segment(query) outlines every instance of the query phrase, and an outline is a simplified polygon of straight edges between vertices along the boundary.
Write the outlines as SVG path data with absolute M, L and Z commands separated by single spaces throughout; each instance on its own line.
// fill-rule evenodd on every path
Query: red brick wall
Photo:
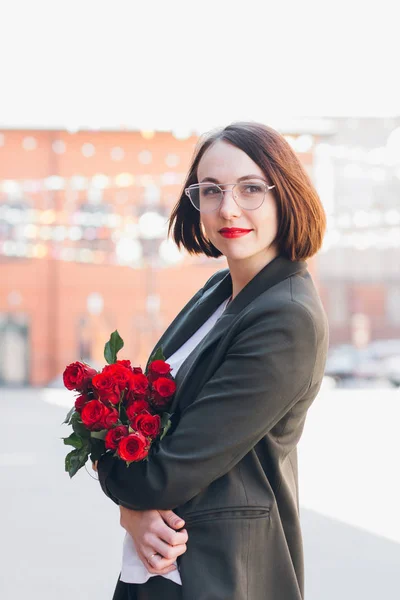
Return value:
M 330 325 L 330 344 L 352 343 L 352 316 L 359 313 L 368 316 L 370 340 L 400 338 L 400 325 L 390 323 L 387 313 L 387 300 L 388 286 L 384 283 L 371 283 L 359 284 L 351 282 L 344 282 L 340 285 L 344 288 L 342 321 L 335 321 L 332 316 L 335 312 L 335 297 L 332 293 L 334 282 L 329 283 L 320 283 L 320 293 L 323 304 L 327 312 Z
M 85 264 L 52 259 L 13 259 L 0 256 L 1 281 L 0 308 L 1 313 L 21 312 L 28 315 L 30 324 L 29 332 L 30 382 L 34 385 L 44 385 L 62 372 L 66 364 L 79 358 L 79 338 L 90 338 L 93 358 L 101 363 L 104 344 L 113 330 L 118 329 L 126 344 L 121 354 L 144 366 L 151 348 L 161 334 L 188 300 L 214 271 L 225 266 L 225 262 L 192 257 L 188 257 L 179 266 L 160 269 L 153 276 L 153 293 L 158 294 L 161 302 L 159 320 L 150 317 L 146 311 L 146 287 L 149 283 L 149 269 L 138 269 L 110 264 Z M 63 131 L 4 131 L 4 145 L 0 147 L 0 180 L 42 180 L 54 174 L 69 179 L 74 174 L 89 178 L 100 173 L 112 177 L 122 173 L 128 173 L 139 178 L 129 189 L 126 202 L 117 201 L 116 188 L 105 191 L 105 202 L 114 204 L 114 210 L 122 216 L 131 214 L 132 204 L 141 203 L 144 190 L 140 177 L 146 176 L 161 186 L 161 204 L 169 211 L 175 203 L 189 165 L 197 139 L 195 135 L 181 141 L 168 132 L 157 132 L 152 135 L 145 132 L 81 131 L 74 133 Z M 69 213 L 77 203 L 85 198 L 85 192 L 48 191 L 43 189 L 37 193 L 29 193 L 24 196 L 33 207 L 41 210 L 51 208 L 59 214 L 63 211 Z M 87 296 L 96 291 L 104 298 L 104 308 L 101 315 L 89 315 L 87 308 Z M 125 153 L 122 160 L 112 160 L 111 153 L 114 147 L 121 147 Z M 152 159 L 149 164 L 140 163 L 139 154 L 145 150 L 151 151 Z M 178 182 L 162 185 L 162 178 L 167 173 L 175 173 Z M 93 144 L 94 155 L 86 158 L 82 153 L 83 144 Z M 65 152 L 61 154 L 54 152 L 52 144 L 56 141 L 65 143 Z M 10 301 L 9 292 L 19 292 L 21 301 L 17 306 Z M 306 154 L 301 157 L 309 170 L 312 164 L 312 154 Z M 169 166 L 167 156 L 172 154 L 178 157 L 177 165 Z M 36 145 L 33 149 L 25 149 L 27 138 L 34 138 Z M 0 202 L 7 202 L 4 193 L 0 198 Z M 80 322 L 83 316 L 86 320 L 83 326 Z M 311 271 L 313 261 L 308 261 Z
M 157 323 L 146 313 L 146 300 L 145 271 L 119 266 L 106 266 L 84 265 L 44 259 L 1 264 L 2 276 L 6 282 L 0 295 L 0 313 L 23 313 L 29 316 L 30 354 L 30 380 L 33 385 L 42 385 L 53 379 L 71 362 L 78 359 L 79 319 L 85 315 L 90 323 L 90 335 L 95 339 L 93 352 L 98 361 L 102 362 L 103 348 L 110 333 L 117 328 L 126 345 L 120 354 L 144 366 L 151 348 L 182 307 L 214 271 L 224 266 L 219 264 L 195 268 L 190 264 L 155 272 L 155 292 L 161 296 L 160 319 Z M 90 316 L 87 309 L 87 298 L 91 292 L 98 292 L 104 298 L 104 307 L 101 316 Z M 21 304 L 11 308 L 7 300 L 9 292 L 17 290 L 21 296 Z

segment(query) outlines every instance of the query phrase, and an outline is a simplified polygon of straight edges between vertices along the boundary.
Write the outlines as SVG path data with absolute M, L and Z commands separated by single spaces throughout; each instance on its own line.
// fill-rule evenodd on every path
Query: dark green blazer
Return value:
M 177 390 L 173 405 L 173 425 L 167 436 L 153 447 L 148 461 L 127 465 L 109 455 L 99 460 L 99 477 L 103 491 L 115 502 L 131 509 L 172 509 L 185 519 L 189 537 L 186 553 L 178 558 L 182 582 L 183 600 L 301 600 L 304 596 L 302 540 L 299 519 L 297 454 L 296 447 L 303 430 L 307 410 L 319 391 L 324 372 L 328 343 L 328 324 L 321 302 L 304 261 L 293 262 L 279 255 L 262 269 L 238 294 L 202 341 L 187 358 L 176 375 Z M 233 291 L 229 269 L 222 269 L 213 275 L 185 306 L 168 328 L 154 348 L 161 346 L 167 359 L 194 333 Z

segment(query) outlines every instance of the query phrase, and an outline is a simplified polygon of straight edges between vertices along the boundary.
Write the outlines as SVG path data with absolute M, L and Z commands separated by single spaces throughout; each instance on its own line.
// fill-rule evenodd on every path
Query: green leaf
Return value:
M 73 462 L 77 454 L 77 450 L 73 450 L 66 455 L 65 460 L 65 471 L 70 473 Z
M 67 438 L 61 438 L 64 440 L 64 444 L 72 446 L 77 449 L 81 449 L 83 447 L 84 443 L 83 439 L 78 435 L 74 432 Z
M 76 412 L 72 415 L 71 420 L 71 424 L 74 432 L 82 438 L 87 439 L 91 438 L 90 437 L 90 432 L 80 420 L 80 416 L 78 412 Z
M 160 347 L 156 349 L 156 350 L 150 358 L 149 361 L 149 363 L 153 362 L 155 360 L 161 360 L 165 361 L 165 358 L 163 354 L 162 347 Z
M 127 425 L 128 425 L 129 421 L 127 416 L 126 409 L 124 405 L 120 404 L 119 413 L 119 418 L 122 424 Z
M 92 431 L 90 432 L 90 436 L 91 438 L 95 438 L 100 440 L 104 440 L 106 436 L 108 430 L 106 429 L 102 429 L 104 430 L 96 431 Z
M 169 412 L 164 412 L 161 417 L 161 427 L 165 427 L 168 423 L 172 414 L 168 413 Z
M 160 437 L 160 441 L 164 438 L 170 428 L 172 424 L 171 420 L 168 419 L 168 420 L 166 424 Z
M 68 413 L 65 419 L 62 424 L 69 424 L 72 416 L 75 411 L 75 406 L 73 406 Z
M 109 341 L 105 345 L 104 351 L 104 355 L 105 359 L 108 364 L 114 364 L 116 361 L 118 352 L 124 347 L 124 343 L 117 330 L 115 330 L 111 335 Z
M 89 445 L 85 445 L 80 449 L 74 449 L 66 456 L 65 461 L 65 469 L 69 474 L 71 479 L 75 475 L 80 468 L 83 467 L 87 460 L 89 455 Z

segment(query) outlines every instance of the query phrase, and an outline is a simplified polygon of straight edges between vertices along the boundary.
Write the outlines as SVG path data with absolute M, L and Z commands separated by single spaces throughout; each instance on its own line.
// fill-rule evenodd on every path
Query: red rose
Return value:
M 103 429 L 103 419 L 106 413 L 106 407 L 98 400 L 90 400 L 83 408 L 81 414 L 81 418 L 84 425 L 90 430 L 99 430 Z
M 128 427 L 124 426 L 125 425 L 121 425 L 116 427 L 109 430 L 106 435 L 105 440 L 105 448 L 114 450 L 117 449 L 119 443 L 124 437 L 128 435 Z
M 139 414 L 144 414 L 142 413 L 148 414 L 150 411 L 150 406 L 147 401 L 141 400 L 136 400 L 138 401 L 133 401 L 127 408 L 126 410 L 127 416 L 130 421 L 133 421 L 135 417 Z
M 82 409 L 89 400 L 88 396 L 86 395 L 79 395 L 75 400 L 75 408 L 78 413 L 81 413 Z
M 161 377 L 165 377 L 171 372 L 171 368 L 169 364 L 162 360 L 155 360 L 150 363 L 148 370 L 148 379 L 152 382 Z
M 151 401 L 154 406 L 158 408 L 165 408 L 169 403 L 176 390 L 176 385 L 174 381 L 170 379 L 162 377 L 160 377 L 153 382 L 153 393 Z
M 113 408 L 111 408 L 105 407 L 105 411 L 103 417 L 101 421 L 101 426 L 102 424 L 104 429 L 109 429 L 115 425 L 118 421 L 119 420 L 119 416 L 118 411 Z
M 132 367 L 132 370 L 134 374 L 142 374 L 143 372 L 141 368 L 139 367 Z
M 128 462 L 137 461 L 144 459 L 147 456 L 150 445 L 148 441 L 144 435 L 138 432 L 132 432 L 127 436 L 122 438 L 118 446 L 118 450 L 117 451 L 120 458 Z
M 145 395 L 147 391 L 149 386 L 149 382 L 147 377 L 142 373 L 135 374 L 131 374 L 128 384 L 128 388 L 131 393 L 135 395 Z
M 172 396 L 176 390 L 176 385 L 174 381 L 170 379 L 164 377 L 160 377 L 155 381 L 153 383 L 153 389 L 161 396 L 165 398 Z
M 114 364 L 105 366 L 102 371 L 102 373 L 112 376 L 114 382 L 117 386 L 121 393 L 127 386 L 129 380 L 132 375 L 132 371 L 126 367 L 121 364 L 116 363 Z
M 95 389 L 98 393 L 101 400 L 110 402 L 112 404 L 118 404 L 120 400 L 120 390 L 117 383 L 114 378 L 112 373 L 103 372 L 93 377 L 92 384 Z
M 131 361 L 129 360 L 118 360 L 117 359 L 116 364 L 124 366 L 126 368 L 131 370 L 132 369 L 131 365 Z
M 130 406 L 135 402 L 139 401 L 149 403 L 150 390 L 149 388 L 145 394 L 141 394 L 135 393 L 132 391 L 127 391 L 124 397 L 124 403 L 126 407 Z
M 80 362 L 76 362 L 67 366 L 63 374 L 63 381 L 66 388 L 70 390 L 76 390 L 80 392 L 85 392 L 93 377 L 97 374 L 97 371 L 85 364 Z
M 144 435 L 153 438 L 157 436 L 160 432 L 161 426 L 161 419 L 159 415 L 139 414 L 133 419 L 132 423 L 132 427 Z

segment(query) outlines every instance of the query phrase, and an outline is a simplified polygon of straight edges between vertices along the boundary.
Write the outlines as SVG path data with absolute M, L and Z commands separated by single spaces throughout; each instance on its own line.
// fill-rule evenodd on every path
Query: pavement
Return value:
M 300 499 L 306 570 L 306 600 L 400 600 L 400 520 L 398 515 L 400 503 L 398 464 L 398 425 L 400 421 L 400 390 L 381 389 L 335 390 L 325 386 L 310 410 L 299 446 Z M 0 596 L 1 600 L 111 600 L 120 566 L 123 531 L 119 524 L 119 510 L 101 491 L 91 471 L 82 470 L 71 480 L 64 471 L 64 458 L 67 450 L 59 438 L 68 436 L 68 427 L 60 425 L 72 401 L 70 393 L 62 389 L 3 389 L 0 394 L 3 427 L 0 439 Z

